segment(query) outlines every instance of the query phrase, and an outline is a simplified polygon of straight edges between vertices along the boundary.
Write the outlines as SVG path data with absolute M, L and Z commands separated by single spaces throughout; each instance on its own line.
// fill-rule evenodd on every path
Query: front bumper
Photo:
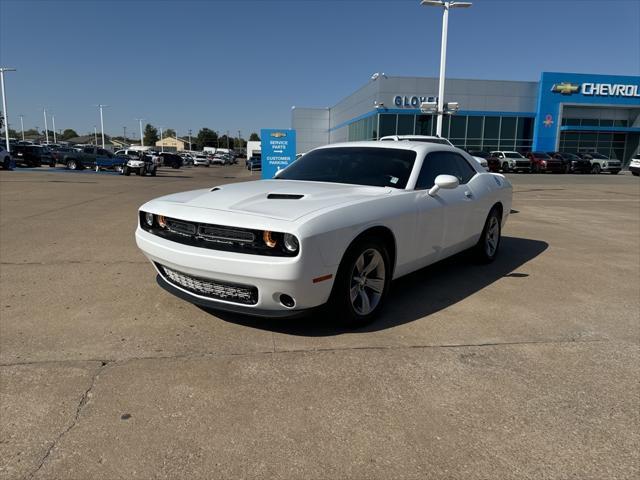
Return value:
M 136 241 L 138 246 L 152 263 L 159 277 L 158 282 L 168 291 L 192 303 L 209 307 L 261 316 L 290 316 L 326 303 L 330 294 L 337 267 L 328 267 L 321 262 L 321 255 L 313 253 L 313 247 L 308 246 L 306 256 L 303 251 L 296 257 L 270 257 L 209 249 L 189 246 L 166 240 L 145 231 L 138 227 L 136 231 Z M 162 266 L 193 277 L 223 283 L 236 284 L 257 288 L 257 300 L 251 305 L 233 301 L 219 299 L 194 293 L 169 279 L 162 270 Z M 281 303 L 280 298 L 283 294 L 292 297 L 295 301 L 294 307 L 287 307 Z M 312 279 L 328 275 L 333 275 L 330 279 L 315 283 Z

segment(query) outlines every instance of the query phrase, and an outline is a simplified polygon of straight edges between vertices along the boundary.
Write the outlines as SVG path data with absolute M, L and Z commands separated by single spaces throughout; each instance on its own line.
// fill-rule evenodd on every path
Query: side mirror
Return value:
M 428 195 L 433 196 L 437 194 L 440 189 L 455 189 L 459 184 L 459 180 L 457 177 L 450 175 L 438 175 L 435 179 L 434 186 L 428 191 Z

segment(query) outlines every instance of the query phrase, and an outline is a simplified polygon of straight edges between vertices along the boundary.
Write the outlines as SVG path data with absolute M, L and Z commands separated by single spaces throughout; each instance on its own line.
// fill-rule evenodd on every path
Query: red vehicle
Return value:
M 548 171 L 562 173 L 566 173 L 567 171 L 565 164 L 561 159 L 554 158 L 545 152 L 528 152 L 525 156 L 531 161 L 531 173 L 543 173 Z

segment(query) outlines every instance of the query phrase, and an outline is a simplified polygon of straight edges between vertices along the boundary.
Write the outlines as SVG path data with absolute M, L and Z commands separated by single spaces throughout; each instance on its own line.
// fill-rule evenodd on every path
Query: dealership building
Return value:
M 628 163 L 631 157 L 638 152 L 640 135 L 640 76 L 626 76 L 544 72 L 539 81 L 518 81 L 446 79 L 445 102 L 459 102 L 458 114 L 444 116 L 442 135 L 458 147 L 477 150 L 564 151 L 575 153 L 595 151 Z M 330 108 L 292 108 L 292 128 L 296 130 L 298 154 L 324 144 L 348 141 L 373 140 L 389 135 L 435 135 L 435 116 L 421 114 L 420 102 L 434 100 L 438 89 L 438 78 L 396 77 L 376 73 L 368 83 Z

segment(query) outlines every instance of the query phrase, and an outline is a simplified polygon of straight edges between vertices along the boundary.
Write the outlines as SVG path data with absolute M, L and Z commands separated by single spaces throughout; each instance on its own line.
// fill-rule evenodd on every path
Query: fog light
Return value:
M 293 308 L 295 305 L 295 300 L 290 296 L 286 294 L 282 294 L 281 296 L 280 294 L 280 301 L 282 305 L 288 308 Z
M 299 243 L 297 238 L 293 235 L 287 233 L 285 234 L 284 235 L 284 244 L 286 249 L 290 252 L 294 253 L 298 251 L 299 247 Z
M 265 243 L 269 248 L 273 248 L 276 246 L 277 242 L 273 235 L 271 231 L 264 231 L 263 234 L 263 240 Z
M 153 226 L 154 216 L 152 213 L 146 212 L 145 215 L 145 221 L 148 226 L 151 227 Z

